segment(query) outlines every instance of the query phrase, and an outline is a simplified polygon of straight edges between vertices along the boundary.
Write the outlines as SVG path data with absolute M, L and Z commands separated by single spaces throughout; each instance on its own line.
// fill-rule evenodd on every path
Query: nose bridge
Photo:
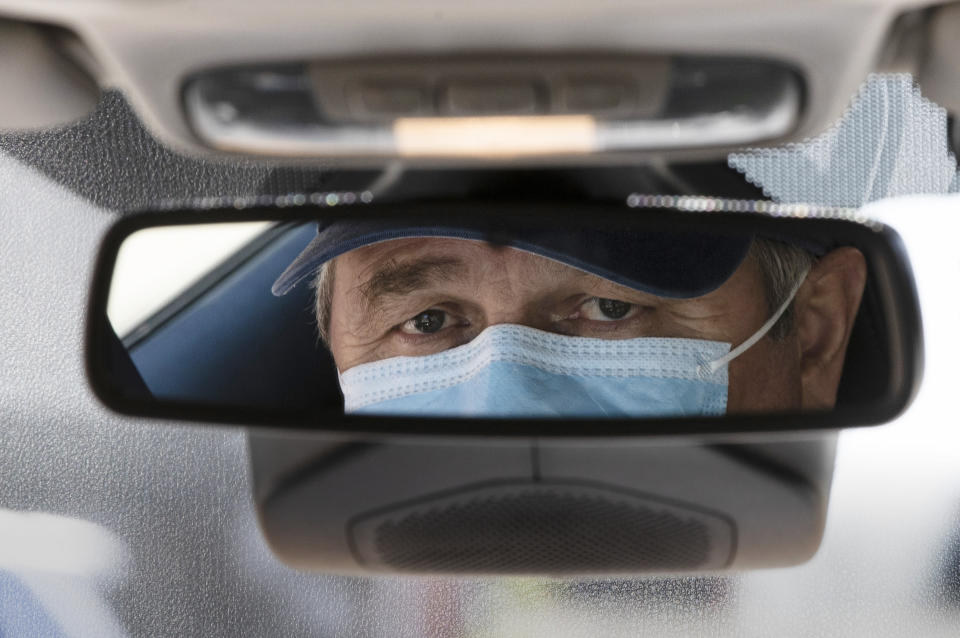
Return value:
M 500 294 L 502 301 L 498 303 L 487 312 L 487 325 L 508 324 L 523 325 L 540 329 L 544 329 L 543 321 L 535 306 L 526 302 L 518 295 L 511 297 L 505 294 Z
M 484 283 L 486 291 L 486 325 L 507 324 L 518 324 L 546 330 L 547 323 L 542 301 L 543 294 L 554 282 L 548 270 L 544 269 L 538 261 L 538 257 L 520 251 L 507 249 L 501 253 L 490 279 Z

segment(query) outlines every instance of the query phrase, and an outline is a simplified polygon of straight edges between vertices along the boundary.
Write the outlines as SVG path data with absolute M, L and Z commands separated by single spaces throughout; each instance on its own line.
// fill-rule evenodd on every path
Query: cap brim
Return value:
M 272 285 L 272 293 L 278 296 L 285 294 L 304 279 L 313 275 L 322 264 L 338 256 L 361 247 L 396 239 L 426 237 L 449 238 L 489 241 L 519 249 L 551 259 L 631 288 L 659 296 L 678 298 L 690 298 L 704 295 L 719 287 L 733 274 L 746 256 L 753 238 L 750 234 L 718 234 L 655 231 L 625 232 L 621 229 L 590 228 L 573 232 L 527 225 L 507 230 L 502 228 L 493 234 L 489 228 L 406 224 L 381 220 L 352 220 L 335 222 L 318 228 L 318 234 Z

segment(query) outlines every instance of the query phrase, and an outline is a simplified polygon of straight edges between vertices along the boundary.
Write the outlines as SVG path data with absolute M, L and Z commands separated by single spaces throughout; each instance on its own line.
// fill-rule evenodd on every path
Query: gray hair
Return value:
M 322 263 L 310 285 L 315 292 L 315 314 L 319 339 L 324 345 L 329 346 L 329 329 L 333 295 L 333 287 L 336 259 Z
M 815 257 L 808 251 L 790 244 L 765 238 L 758 238 L 753 241 L 747 257 L 752 258 L 758 266 L 767 303 L 768 315 L 772 316 L 783 303 L 802 277 L 811 269 L 815 262 Z M 783 340 L 793 332 L 795 321 L 794 303 L 791 303 L 768 334 L 775 340 Z
M 747 259 L 754 259 L 760 271 L 768 309 L 768 314 L 772 316 L 785 300 L 799 280 L 812 266 L 816 260 L 812 254 L 805 250 L 783 242 L 763 238 L 753 240 Z M 335 265 L 335 259 L 322 264 L 311 283 L 316 295 L 315 313 L 320 341 L 329 346 L 329 329 L 333 292 Z M 792 302 L 768 334 L 775 340 L 783 340 L 793 332 L 795 320 L 794 304 Z

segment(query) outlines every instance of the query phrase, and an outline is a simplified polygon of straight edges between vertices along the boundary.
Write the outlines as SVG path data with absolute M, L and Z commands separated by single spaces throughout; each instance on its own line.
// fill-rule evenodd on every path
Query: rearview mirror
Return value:
M 830 428 L 881 423 L 902 412 L 919 381 L 921 335 L 919 313 L 909 266 L 895 231 L 849 211 L 710 199 L 632 196 L 626 204 L 462 202 L 161 213 L 126 217 L 108 233 L 97 269 L 88 325 L 87 364 L 94 391 L 109 406 L 126 414 L 364 433 L 519 436 L 705 433 Z

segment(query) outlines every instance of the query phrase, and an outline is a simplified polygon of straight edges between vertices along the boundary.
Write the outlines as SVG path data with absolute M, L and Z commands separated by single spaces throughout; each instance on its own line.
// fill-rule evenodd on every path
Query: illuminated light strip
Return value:
M 195 198 L 173 199 L 161 200 L 147 207 L 146 210 L 205 210 L 229 208 L 240 210 L 255 207 L 268 207 L 279 208 L 300 207 L 308 205 L 326 207 L 345 205 L 370 204 L 374 199 L 374 195 L 369 189 L 361 192 L 351 191 L 292 193 L 277 195 L 270 194 L 241 196 L 208 196 Z
M 671 208 L 677 210 L 691 212 L 715 212 L 752 213 L 775 217 L 822 219 L 839 219 L 856 222 L 875 229 L 883 225 L 862 213 L 860 209 L 849 207 L 835 207 L 800 203 L 796 204 L 775 202 L 762 200 L 744 200 L 726 199 L 701 196 L 654 195 L 633 193 L 627 197 L 626 204 L 632 208 Z
M 563 116 L 446 117 L 442 118 L 401 118 L 394 121 L 393 132 L 397 152 L 403 156 L 505 157 L 532 155 L 574 153 L 590 153 L 598 150 L 596 119 L 587 115 Z

